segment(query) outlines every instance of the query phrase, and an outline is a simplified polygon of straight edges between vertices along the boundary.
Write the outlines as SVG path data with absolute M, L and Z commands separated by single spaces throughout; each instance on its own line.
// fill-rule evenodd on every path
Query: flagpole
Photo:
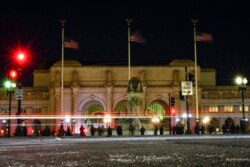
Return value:
M 133 19 L 126 19 L 126 21 L 128 25 L 128 80 L 130 80 L 130 65 L 131 67 L 130 60 L 131 54 L 130 51 L 131 53 L 130 42 L 130 36 L 131 38 L 130 31 L 130 27 L 132 20 Z
M 61 21 L 62 31 L 62 39 L 61 43 L 62 41 L 61 46 L 62 46 L 61 50 L 62 48 L 61 63 L 61 115 L 62 119 L 61 120 L 61 125 L 63 121 L 64 107 L 64 27 L 66 20 L 59 20 Z
M 196 112 L 196 121 L 199 122 L 199 111 L 197 110 L 199 110 L 198 106 L 199 108 L 198 101 L 198 79 L 197 64 L 197 51 L 196 36 L 196 25 L 198 21 L 197 19 L 193 19 L 192 21 L 193 23 L 194 39 L 194 52 L 195 68 L 195 94 L 196 108 L 195 106 Z

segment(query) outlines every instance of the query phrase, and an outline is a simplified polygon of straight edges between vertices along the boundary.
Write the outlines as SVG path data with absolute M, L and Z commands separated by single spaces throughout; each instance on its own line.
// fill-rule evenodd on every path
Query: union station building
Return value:
M 202 69 L 199 65 L 197 69 L 198 75 L 198 88 L 194 83 L 192 95 L 189 95 L 187 99 L 182 97 L 181 90 L 182 90 L 181 83 L 187 80 L 192 81 L 195 71 L 193 60 L 174 60 L 168 64 L 164 65 L 137 65 L 131 66 L 131 79 L 129 79 L 127 66 L 115 65 L 83 65 L 79 62 L 74 60 L 64 60 L 64 80 L 63 97 L 62 99 L 61 80 L 61 61 L 57 62 L 48 69 L 33 71 L 33 87 L 22 87 L 23 91 L 23 98 L 21 102 L 21 113 L 19 116 L 21 120 L 21 126 L 27 128 L 27 134 L 32 135 L 35 129 L 39 128 L 39 134 L 47 125 L 53 133 L 57 134 L 61 125 L 66 130 L 68 126 L 73 133 L 79 133 L 79 129 L 81 125 L 88 127 L 92 125 L 95 127 L 102 126 L 106 128 L 109 126 L 113 128 L 121 125 L 125 131 L 130 123 L 139 128 L 144 126 L 146 130 L 153 130 L 155 126 L 164 126 L 164 134 L 170 134 L 174 127 L 179 124 L 183 124 L 184 132 L 187 128 L 187 120 L 193 134 L 196 120 L 208 127 L 211 123 L 216 129 L 212 132 L 217 133 L 222 132 L 222 126 L 226 124 L 228 127 L 239 124 L 242 117 L 242 104 L 241 93 L 236 85 L 226 86 L 216 86 L 216 69 Z M 0 92 L 0 118 L 1 136 L 8 134 L 8 124 L 9 114 L 11 118 L 11 123 L 10 134 L 14 135 L 17 122 L 17 101 L 14 94 L 11 100 L 11 111 L 9 112 L 9 97 L 6 92 L 6 88 L 1 87 Z M 249 94 L 246 90 L 245 95 L 245 117 L 249 118 Z M 196 111 L 196 101 L 198 101 L 198 114 Z M 197 98 L 195 90 L 199 90 Z M 61 110 L 63 104 L 63 112 Z

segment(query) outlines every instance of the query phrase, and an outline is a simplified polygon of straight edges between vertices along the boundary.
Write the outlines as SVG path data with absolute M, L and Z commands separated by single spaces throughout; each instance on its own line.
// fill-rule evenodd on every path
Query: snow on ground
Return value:
M 60 166 L 71 167 L 80 166 L 89 167 L 87 166 L 96 167 L 103 166 L 107 167 L 126 166 L 136 167 L 141 166 L 145 167 L 160 166 L 245 166 L 250 166 L 250 136 L 246 135 L 233 135 L 207 136 L 186 135 L 182 136 L 151 136 L 143 137 L 139 136 L 129 137 L 98 137 L 76 138 L 41 137 L 35 138 L 0 138 L 0 166 L 19 167 L 49 167 Z

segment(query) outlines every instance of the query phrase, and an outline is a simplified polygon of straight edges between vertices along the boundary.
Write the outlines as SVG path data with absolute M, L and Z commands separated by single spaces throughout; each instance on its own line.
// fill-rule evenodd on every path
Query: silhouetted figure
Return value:
M 108 137 L 112 136 L 112 129 L 109 125 L 108 130 Z
M 200 125 L 198 121 L 195 126 L 195 134 L 200 134 Z
M 117 130 L 117 134 L 118 136 L 122 136 L 122 126 L 118 125 L 116 129 Z
M 235 133 L 236 129 L 235 124 L 234 126 L 234 122 L 231 126 L 231 130 L 230 131 L 231 133 Z
M 85 129 L 82 124 L 79 130 L 80 130 L 80 136 L 86 136 L 85 131 Z
M 176 126 L 173 126 L 172 129 L 172 134 L 175 135 L 176 133 Z
M 205 134 L 205 126 L 202 124 L 200 129 L 201 133 L 201 134 Z
M 61 136 L 64 136 L 65 134 L 64 128 L 62 122 L 59 129 L 59 134 L 57 135 Z M 36 134 L 37 132 L 34 133 Z M 36 127 L 35 130 L 36 131 Z
M 208 128 L 208 133 L 211 134 L 212 134 L 213 130 L 213 129 L 212 125 L 209 125 Z
M 235 129 L 236 133 L 240 133 L 240 128 L 239 124 L 237 124 Z
M 246 133 L 246 125 L 247 127 L 246 122 L 247 124 L 246 120 L 243 120 L 243 118 L 240 122 L 240 127 L 241 131 L 240 129 L 241 133 Z
M 91 136 L 94 136 L 95 132 L 95 129 L 93 125 L 92 124 L 90 130 Z
M 179 121 L 176 125 L 176 134 L 183 134 L 184 132 L 184 127 L 182 123 L 180 122 Z
M 22 129 L 23 133 L 23 136 L 27 136 L 27 127 L 25 125 Z
M 71 130 L 69 126 L 67 127 L 66 136 L 72 136 Z
M 223 134 L 227 133 L 227 128 L 225 124 L 222 125 L 222 130 Z
M 103 137 L 104 131 L 104 126 L 102 126 L 101 129 L 101 134 Z
M 145 128 L 142 126 L 140 130 L 142 136 L 143 134 L 144 136 L 145 130 Z
M 158 127 L 156 126 L 155 125 L 154 134 L 156 136 L 158 132 Z
M 101 136 L 102 134 L 102 129 L 99 125 L 97 130 L 98 132 L 98 136 Z
M 51 134 L 51 132 L 49 126 L 46 126 L 44 130 L 42 131 L 42 135 L 45 136 L 50 136 Z
M 163 135 L 163 131 L 164 129 L 162 125 L 161 124 L 159 131 L 160 129 L 160 135 Z
M 133 136 L 134 134 L 135 127 L 131 124 L 129 126 L 129 134 Z

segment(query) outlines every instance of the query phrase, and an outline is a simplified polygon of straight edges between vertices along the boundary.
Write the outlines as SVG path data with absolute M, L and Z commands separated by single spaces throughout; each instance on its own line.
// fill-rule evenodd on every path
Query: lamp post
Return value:
M 75 132 L 75 128 L 76 120 L 74 118 L 72 121 L 73 126 L 72 129 L 73 135 Z
M 14 88 L 15 90 L 16 85 L 15 83 L 8 80 L 6 82 L 5 80 L 4 87 L 5 87 L 7 91 L 7 95 L 9 95 L 9 114 L 8 129 L 8 137 L 12 136 L 11 135 L 11 118 L 10 120 L 11 114 L 11 103 L 12 95 L 14 92 Z
M 242 114 L 241 127 L 241 131 L 242 133 L 246 133 L 247 118 L 246 120 L 245 115 L 245 106 L 244 97 L 244 93 L 246 90 L 246 85 L 248 81 L 246 81 L 248 80 L 244 77 L 239 76 L 235 78 L 235 82 L 237 85 L 239 89 L 239 91 L 241 91 L 242 108 Z

